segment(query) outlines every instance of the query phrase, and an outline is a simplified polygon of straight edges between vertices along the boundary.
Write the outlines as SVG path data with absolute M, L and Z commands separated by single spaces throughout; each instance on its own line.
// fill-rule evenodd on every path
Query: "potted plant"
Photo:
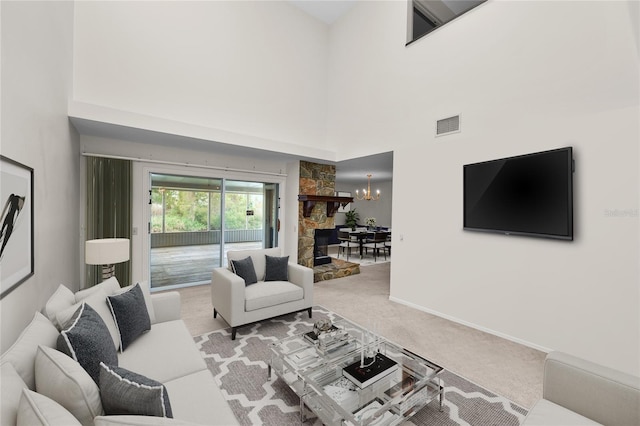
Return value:
M 351 210 L 346 212 L 345 213 L 345 222 L 346 226 L 352 228 L 350 229 L 355 230 L 355 228 L 359 219 L 359 214 L 357 213 L 355 208 Z

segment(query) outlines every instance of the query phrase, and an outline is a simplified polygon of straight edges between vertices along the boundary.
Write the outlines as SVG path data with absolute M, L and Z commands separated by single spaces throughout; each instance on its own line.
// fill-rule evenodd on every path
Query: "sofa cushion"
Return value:
M 151 325 L 142 290 L 138 283 L 129 290 L 123 293 L 109 296 L 107 296 L 107 301 L 116 324 L 119 335 L 119 346 L 123 352 L 130 344 L 144 333 L 150 330 Z
M 61 326 L 61 330 L 69 326 L 69 322 L 82 304 L 85 303 L 89 305 L 100 317 L 106 326 L 108 330 L 115 349 L 120 348 L 120 338 L 116 324 L 108 304 L 107 301 L 107 295 L 102 288 L 98 288 L 85 297 L 83 300 L 57 313 L 56 316 L 58 322 Z
M 265 276 L 266 264 L 266 260 L 265 255 L 274 256 L 281 256 L 281 250 L 279 247 L 264 249 L 227 251 L 227 258 L 231 263 L 231 260 L 238 260 L 243 259 L 249 256 L 251 257 L 256 275 L 258 281 L 263 281 Z
M 170 395 L 173 412 L 175 418 L 206 425 L 233 425 L 238 423 L 229 405 L 226 401 L 220 389 L 216 384 L 210 371 L 206 369 L 164 383 Z M 198 393 L 192 390 L 198 388 Z
M 81 302 L 89 296 L 94 292 L 98 290 L 102 290 L 106 295 L 111 295 L 119 291 L 121 287 L 116 277 L 114 276 L 102 282 L 86 289 L 81 290 L 75 293 L 75 302 Z
M 240 260 L 230 260 L 232 272 L 240 277 L 244 280 L 246 286 L 257 283 L 257 279 L 252 259 L 250 256 Z
M 35 364 L 36 384 L 36 389 L 38 393 L 48 397 L 58 403 L 71 413 L 84 425 L 93 425 L 93 418 L 103 413 L 99 390 L 97 385 L 79 363 L 75 361 L 65 354 L 54 349 L 40 346 L 37 351 Z
M 30 390 L 24 389 L 19 403 L 17 417 L 17 426 L 73 426 L 82 426 L 75 417 L 60 405 L 54 401 L 44 396 Z
M 16 341 L 1 357 L 2 362 L 10 362 L 13 366 L 15 370 L 22 378 L 30 390 L 35 390 L 35 374 L 34 367 L 36 351 L 39 345 L 50 347 L 56 347 L 56 341 L 59 335 L 58 331 L 52 323 L 43 315 L 39 312 L 36 312 L 30 324 L 25 328 Z
M 66 309 L 74 305 L 76 301 L 75 296 L 71 290 L 64 285 L 60 284 L 55 292 L 53 293 L 45 304 L 44 313 L 59 331 L 62 327 L 58 322 L 56 316 L 57 313 Z
M 288 281 L 288 264 L 289 256 L 281 257 L 277 257 L 266 255 L 265 277 L 264 281 Z
M 118 355 L 118 362 L 119 366 L 154 379 L 166 384 L 167 381 L 207 368 L 207 367 L 182 319 L 154 324 L 152 325 L 151 330 L 134 341 L 128 349 Z
M 522 426 L 581 426 L 600 425 L 600 424 L 572 411 L 545 399 L 540 399 L 529 412 Z
M 100 316 L 87 303 L 82 303 L 72 318 L 68 327 L 60 333 L 57 343 L 57 349 L 68 355 L 80 364 L 89 374 L 97 384 L 99 380 L 100 362 L 104 362 L 109 365 L 117 365 L 118 361 L 117 353 L 108 330 Z
M 260 282 L 254 285 L 245 288 L 245 309 L 247 312 L 284 303 L 303 299 L 304 295 L 303 289 L 296 285 L 286 281 L 272 281 L 268 282 Z
M 163 384 L 147 377 L 117 366 L 108 366 L 101 362 L 100 377 L 100 392 L 105 413 L 111 415 L 127 414 L 162 417 L 173 417 L 167 390 Z
M 0 416 L 0 425 L 15 425 L 17 420 L 17 412 L 23 389 L 28 389 L 26 385 L 20 376 L 9 362 L 5 362 L 0 365 L 0 393 L 1 397 Z

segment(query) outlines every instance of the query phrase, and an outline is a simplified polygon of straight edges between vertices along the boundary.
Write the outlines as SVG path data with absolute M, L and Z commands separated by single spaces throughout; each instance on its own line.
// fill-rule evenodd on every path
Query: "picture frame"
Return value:
M 0 299 L 5 297 L 34 274 L 34 169 L 4 156 L 0 155 L 0 207 L 1 211 L 0 226 Z
M 344 213 L 351 210 L 351 203 L 349 203 L 344 207 L 341 206 L 343 205 L 340 205 L 337 211 L 339 213 Z M 351 197 L 351 192 L 336 192 L 336 195 L 340 197 Z

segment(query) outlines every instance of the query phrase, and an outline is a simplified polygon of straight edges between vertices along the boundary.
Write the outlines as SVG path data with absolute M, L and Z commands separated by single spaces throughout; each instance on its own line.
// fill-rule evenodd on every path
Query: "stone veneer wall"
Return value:
M 305 266 L 312 268 L 314 259 L 313 253 L 314 245 L 314 237 L 315 229 L 333 229 L 335 225 L 334 217 L 327 217 L 326 212 L 326 202 L 320 202 L 316 203 L 310 216 L 305 218 L 303 215 L 302 202 L 299 202 L 298 217 L 298 263 Z M 336 167 L 333 165 L 326 165 L 303 161 L 300 161 L 300 171 L 299 194 L 331 196 L 335 195 L 335 183 Z

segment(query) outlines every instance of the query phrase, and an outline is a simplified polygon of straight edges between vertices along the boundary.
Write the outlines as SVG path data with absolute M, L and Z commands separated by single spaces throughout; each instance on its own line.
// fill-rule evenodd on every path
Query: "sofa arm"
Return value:
M 560 352 L 553 352 L 547 355 L 544 368 L 543 389 L 543 398 L 597 422 L 608 425 L 640 425 L 640 378 L 591 362 Z
M 243 317 L 245 310 L 245 280 L 226 268 L 222 267 L 213 269 L 212 273 L 211 290 L 211 299 L 214 310 L 218 312 L 229 325 L 233 327 L 243 324 Z
M 288 263 L 288 277 L 290 282 L 299 286 L 302 287 L 306 298 L 313 293 L 313 284 L 314 280 L 313 273 L 313 269 L 298 264 L 292 263 Z
M 169 291 L 167 292 L 155 293 L 151 295 L 152 302 L 156 320 L 155 323 L 159 323 L 169 321 L 181 319 L 181 298 L 180 293 L 173 291 Z

